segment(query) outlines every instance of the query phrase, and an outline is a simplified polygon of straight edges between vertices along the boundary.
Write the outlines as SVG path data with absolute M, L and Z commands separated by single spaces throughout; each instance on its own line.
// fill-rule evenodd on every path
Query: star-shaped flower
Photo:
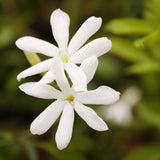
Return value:
M 108 128 L 104 121 L 90 108 L 82 104 L 111 104 L 119 99 L 119 93 L 111 88 L 106 86 L 101 86 L 95 90 L 78 92 L 74 90 L 74 86 L 70 87 L 63 68 L 63 62 L 58 58 L 53 59 L 53 72 L 56 78 L 56 81 L 60 89 L 58 90 L 51 86 L 46 84 L 34 85 L 38 82 L 31 82 L 20 85 L 20 89 L 27 94 L 36 97 L 46 99 L 58 99 L 49 106 L 32 122 L 30 129 L 33 134 L 41 135 L 47 131 L 52 125 L 60 115 L 62 113 L 57 131 L 55 136 L 57 147 L 61 150 L 65 148 L 69 143 L 72 136 L 72 132 L 74 120 L 74 109 L 80 117 L 92 128 L 99 131 L 104 131 L 108 129 Z M 86 73 L 87 77 L 90 75 Z
M 87 80 L 82 68 L 86 68 L 88 61 L 95 61 L 95 59 L 110 50 L 112 44 L 110 40 L 105 37 L 99 38 L 94 40 L 82 47 L 87 40 L 99 29 L 102 23 L 102 18 L 91 17 L 86 20 L 75 34 L 68 44 L 69 36 L 69 28 L 70 20 L 69 15 L 59 9 L 56 9 L 51 15 L 50 21 L 54 37 L 58 45 L 58 47 L 48 42 L 32 37 L 28 36 L 20 38 L 16 42 L 17 47 L 25 51 L 36 53 L 40 53 L 50 57 L 52 57 L 25 70 L 18 75 L 17 78 L 19 80 L 28 76 L 31 76 L 43 72 L 48 71 L 38 83 L 49 83 L 53 81 L 55 77 L 51 70 L 52 59 L 55 57 L 59 57 L 64 64 L 64 68 L 68 74 L 71 80 L 76 91 L 85 91 L 87 87 L 87 81 L 89 82 L 93 77 L 93 75 Z M 75 64 L 80 64 L 84 67 L 81 68 Z

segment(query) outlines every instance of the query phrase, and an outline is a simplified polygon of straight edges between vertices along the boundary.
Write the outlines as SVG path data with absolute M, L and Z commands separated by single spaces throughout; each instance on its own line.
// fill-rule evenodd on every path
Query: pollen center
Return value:
M 73 101 L 75 97 L 71 94 L 70 94 L 66 96 L 65 95 L 65 99 L 69 101 Z
M 63 62 L 63 63 L 67 63 L 69 59 L 68 55 L 67 54 L 63 54 L 62 53 L 61 58 Z

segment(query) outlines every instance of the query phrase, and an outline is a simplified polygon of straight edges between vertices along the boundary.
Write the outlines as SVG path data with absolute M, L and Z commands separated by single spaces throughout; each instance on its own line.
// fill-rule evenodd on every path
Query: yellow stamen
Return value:
M 67 63 L 69 59 L 68 55 L 67 54 L 63 54 L 62 53 L 61 58 L 63 62 L 63 63 Z
M 73 101 L 75 97 L 71 94 L 70 94 L 66 96 L 65 95 L 65 99 L 69 101 Z

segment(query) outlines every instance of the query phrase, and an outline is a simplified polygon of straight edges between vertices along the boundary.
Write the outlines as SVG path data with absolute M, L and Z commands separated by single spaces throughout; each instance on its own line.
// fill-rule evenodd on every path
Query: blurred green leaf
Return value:
M 75 148 L 77 147 L 72 148 L 70 147 L 66 147 L 68 148 L 61 151 L 57 149 L 53 142 L 48 142 L 50 143 L 39 143 L 37 144 L 39 148 L 40 147 L 42 149 L 43 149 L 48 153 L 55 157 L 56 157 L 60 160 L 76 160 L 74 159 L 79 160 L 88 160 L 85 157 L 84 153 L 77 149 Z
M 70 35 L 74 36 L 73 35 L 76 31 L 78 27 L 77 25 L 79 25 L 81 12 L 81 8 L 83 0 L 75 0 L 77 1 L 69 0 L 65 0 L 64 3 L 64 7 L 66 10 L 66 11 L 70 16 L 72 25 L 70 25 Z
M 143 61 L 147 60 L 148 58 L 146 54 L 146 52 L 145 52 L 141 49 L 135 47 L 132 42 L 127 39 L 117 38 L 113 37 L 111 38 L 112 42 L 113 45 L 111 50 L 113 53 L 114 54 L 130 62 L 134 62 Z
M 38 160 L 37 153 L 32 143 L 28 141 L 25 141 L 24 143 L 24 147 L 27 157 L 28 155 L 29 160 Z
M 160 146 L 156 145 L 158 146 L 148 146 L 140 148 L 134 151 L 126 157 L 122 160 L 159 160 L 160 158 L 160 151 L 159 153 Z
M 118 18 L 120 19 L 115 19 L 110 21 L 105 27 L 107 30 L 115 34 L 126 35 L 134 35 L 132 34 L 140 35 L 144 35 L 149 34 L 152 30 L 152 29 L 150 25 L 147 21 L 141 19 L 131 18 Z
M 95 79 L 97 76 L 98 78 L 106 81 L 106 80 L 111 81 L 113 81 L 117 79 L 121 74 L 121 68 L 119 63 L 117 62 L 119 61 L 117 61 L 109 56 L 106 55 L 106 56 L 107 57 L 103 56 L 99 58 L 99 63 L 95 76 L 94 75 Z
M 160 103 L 159 99 L 154 99 L 150 100 L 146 100 L 140 103 L 138 107 L 136 109 L 139 115 L 144 119 L 155 126 L 159 128 L 160 128 Z
M 159 23 L 160 17 L 160 1 L 158 0 L 143 0 L 144 6 L 144 8 L 142 12 L 143 12 L 144 17 L 150 24 L 151 25 L 156 28 L 157 27 L 159 26 L 160 22 Z
M 17 156 L 16 155 L 13 151 L 9 150 L 11 149 L 6 147 L 4 148 L 0 148 L 0 160 L 18 160 Z
M 14 30 L 13 26 L 12 26 L 9 24 L 4 24 L 4 26 L 1 25 L 0 32 L 0 48 L 6 47 L 7 46 L 13 42 L 16 35 L 15 31 Z
M 145 61 L 141 63 L 137 63 L 127 68 L 126 71 L 128 74 L 142 74 L 146 73 L 145 74 L 147 73 L 160 72 L 160 63 L 158 63 L 155 61 Z
M 134 43 L 136 47 L 142 47 L 147 48 L 145 47 L 150 47 L 154 44 L 159 40 L 160 40 L 160 27 L 159 29 L 148 35 L 142 38 L 136 40 Z
M 0 148 L 5 147 L 9 145 L 13 144 L 13 135 L 11 133 L 7 132 L 0 132 Z

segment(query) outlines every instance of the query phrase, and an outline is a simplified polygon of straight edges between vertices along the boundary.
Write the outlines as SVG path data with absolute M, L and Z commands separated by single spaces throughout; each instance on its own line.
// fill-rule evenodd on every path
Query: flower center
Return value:
M 63 54 L 62 53 L 61 58 L 63 62 L 63 63 L 67 63 L 69 59 L 68 55 L 67 54 Z
M 71 102 L 73 101 L 75 97 L 71 94 L 70 94 L 66 96 L 65 95 L 65 100 L 67 100 Z

